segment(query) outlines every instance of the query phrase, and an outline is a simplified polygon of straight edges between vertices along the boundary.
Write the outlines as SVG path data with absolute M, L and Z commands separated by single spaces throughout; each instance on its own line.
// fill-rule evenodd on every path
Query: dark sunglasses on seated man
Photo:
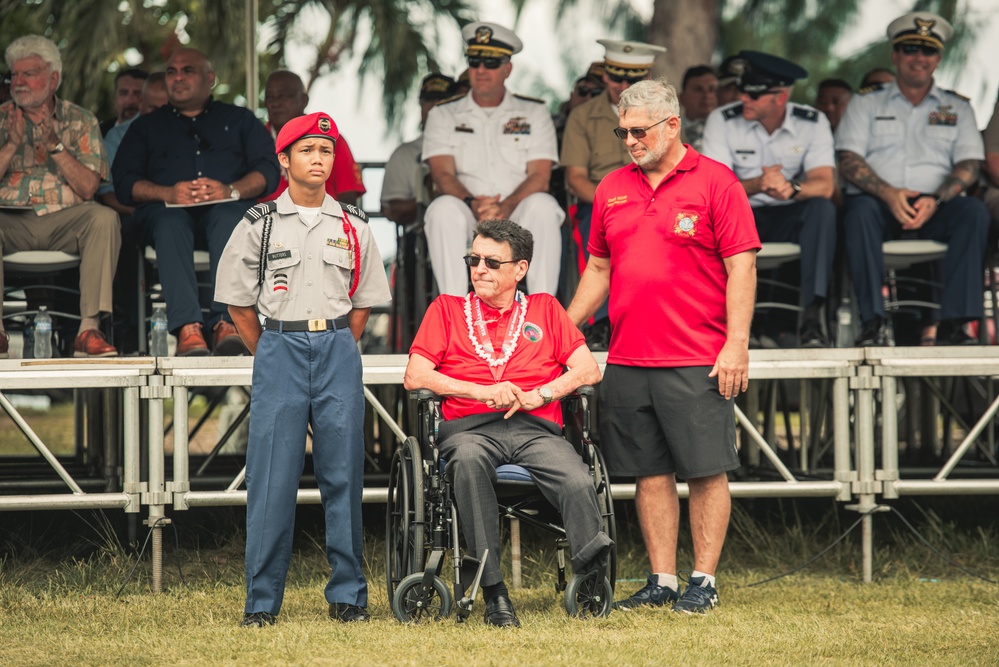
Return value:
M 581 97 L 593 97 L 598 95 L 603 92 L 603 88 L 595 88 L 580 86 L 575 89 L 575 94 Z
M 487 268 L 494 270 L 498 270 L 502 264 L 515 263 L 519 260 L 511 260 L 503 261 L 492 258 L 478 256 L 473 254 L 470 254 L 463 257 L 464 262 L 468 267 L 473 268 L 478 267 L 481 261 L 485 261 Z
M 493 70 L 498 69 L 502 64 L 508 61 L 508 58 L 494 57 L 488 57 L 484 58 L 478 57 L 469 57 L 467 59 L 468 69 L 476 69 L 483 65 L 486 69 Z
M 632 85 L 641 81 L 645 79 L 645 75 L 635 77 L 631 77 L 607 73 L 607 77 L 613 82 L 618 84 L 627 82 L 628 84 Z
M 941 52 L 937 47 L 926 45 L 906 43 L 895 46 L 896 50 L 906 55 L 915 55 L 918 53 L 928 57 L 937 55 Z
M 774 94 L 778 94 L 782 91 L 779 89 L 768 89 L 763 91 L 741 91 L 741 94 L 743 94 L 755 101 L 759 99 L 764 96 Z

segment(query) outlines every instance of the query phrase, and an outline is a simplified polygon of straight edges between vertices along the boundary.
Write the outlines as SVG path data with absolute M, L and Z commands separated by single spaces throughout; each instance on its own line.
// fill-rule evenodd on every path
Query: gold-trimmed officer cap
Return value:
M 786 59 L 773 55 L 751 50 L 743 50 L 738 55 L 744 62 L 744 69 L 737 82 L 739 90 L 743 92 L 753 93 L 764 92 L 773 88 L 790 86 L 797 80 L 807 77 L 807 71 L 798 65 Z
M 943 50 L 945 42 L 949 40 L 953 33 L 953 28 L 949 22 L 939 15 L 928 12 L 911 12 L 900 17 L 891 22 L 887 29 L 887 35 L 893 46 L 906 43 L 930 46 Z
M 484 22 L 474 22 L 463 27 L 461 33 L 463 41 L 467 44 L 465 55 L 469 57 L 508 57 L 521 51 L 523 47 L 523 43 L 513 31 L 494 23 Z
M 449 76 L 438 73 L 431 73 L 422 80 L 419 98 L 420 101 L 437 101 L 445 99 L 451 96 L 455 81 Z
M 311 114 L 297 117 L 285 123 L 278 134 L 276 141 L 276 153 L 280 153 L 289 146 L 304 138 L 322 138 L 329 139 L 335 143 L 339 136 L 338 129 L 330 116 L 323 112 L 316 112 Z
M 606 74 L 636 79 L 645 77 L 651 70 L 657 55 L 668 51 L 665 47 L 634 41 L 602 39 L 596 41 L 605 48 L 604 67 Z

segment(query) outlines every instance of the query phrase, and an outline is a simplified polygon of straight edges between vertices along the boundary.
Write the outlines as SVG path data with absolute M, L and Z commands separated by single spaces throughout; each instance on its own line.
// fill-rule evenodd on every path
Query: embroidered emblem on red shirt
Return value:
M 620 195 L 622 196 L 611 197 L 607 199 L 607 207 L 611 207 L 615 205 L 622 204 L 627 202 L 627 195 Z
M 529 342 L 536 343 L 540 341 L 543 337 L 543 330 L 537 325 L 530 322 L 526 322 L 523 327 L 523 335 Z
M 696 224 L 699 218 L 698 214 L 683 212 L 677 213 L 674 229 L 674 233 L 679 236 L 684 235 L 692 237 L 696 234 Z

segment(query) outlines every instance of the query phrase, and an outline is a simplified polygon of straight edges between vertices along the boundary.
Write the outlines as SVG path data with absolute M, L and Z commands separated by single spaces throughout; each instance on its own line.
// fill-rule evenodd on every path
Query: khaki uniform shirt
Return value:
M 304 222 L 286 189 L 275 202 L 263 285 L 258 283 L 263 218 L 255 220 L 253 213 L 259 209 L 254 206 L 236 227 L 219 261 L 215 297 L 216 301 L 237 306 L 255 306 L 261 315 L 277 320 L 333 319 L 347 314 L 354 308 L 366 308 L 389 301 L 391 296 L 382 260 L 368 224 L 352 214 L 345 213 L 340 204 L 327 194 L 319 215 L 310 223 Z M 348 297 L 354 266 L 354 242 L 345 235 L 342 218 L 346 215 L 356 230 L 361 252 L 361 276 L 353 298 Z
M 564 167 L 582 167 L 587 169 L 588 179 L 596 185 L 609 173 L 632 162 L 629 152 L 624 142 L 613 135 L 613 130 L 619 126 L 619 117 L 611 105 L 607 90 L 572 110 L 569 116 L 564 133 L 560 164 Z
M 54 162 L 42 143 L 41 130 L 25 117 L 25 129 L 24 140 L 14 155 L 6 172 L 0 179 L 0 206 L 30 207 L 39 215 L 56 212 L 85 202 L 60 175 Z M 72 103 L 56 98 L 53 116 L 55 120 L 59 138 L 69 152 L 84 166 L 99 175 L 103 182 L 109 179 L 109 166 L 102 140 L 98 121 L 91 112 Z M 7 142 L 6 123 L 15 106 L 13 101 L 0 105 L 0 146 Z
M 412 200 L 427 201 L 424 191 L 425 178 L 429 172 L 428 167 L 422 163 L 420 152 L 423 144 L 422 136 L 412 141 L 404 143 L 395 149 L 386 164 L 380 200 L 384 203 L 395 200 Z

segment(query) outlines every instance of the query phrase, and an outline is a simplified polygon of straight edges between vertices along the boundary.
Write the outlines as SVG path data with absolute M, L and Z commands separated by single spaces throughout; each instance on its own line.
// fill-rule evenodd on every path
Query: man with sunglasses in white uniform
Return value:
M 938 86 L 932 77 L 940 62 L 943 48 L 953 29 L 941 16 L 927 12 L 912 12 L 893 21 L 886 30 L 893 47 L 891 60 L 898 73 L 896 81 L 860 90 L 851 101 L 836 131 L 836 149 L 841 173 L 848 184 L 844 218 L 845 247 L 862 323 L 858 346 L 886 345 L 885 316 L 882 288 L 884 260 L 881 242 L 904 235 L 944 242 L 949 246 L 943 264 L 943 285 L 936 345 L 959 345 L 976 343 L 964 330 L 965 323 L 983 316 L 982 274 L 989 222 L 988 212 L 980 199 L 964 196 L 966 189 L 977 181 L 985 149 L 968 99 Z
M 439 195 L 429 206 L 425 215 L 425 230 L 434 275 L 440 294 L 459 295 L 467 294 L 468 272 L 461 259 L 468 249 L 476 224 L 487 219 L 510 219 L 532 232 L 537 250 L 536 259 L 527 285 L 529 292 L 554 294 L 558 285 L 561 253 L 560 227 L 566 214 L 548 192 L 551 170 L 558 157 L 554 124 L 543 101 L 516 95 L 506 89 L 505 82 L 512 72 L 511 55 L 522 51 L 523 43 L 511 30 L 492 23 L 476 22 L 462 28 L 471 85 L 470 93 L 439 104 L 427 116 L 422 154 Z
M 835 163 L 832 134 L 827 117 L 815 108 L 789 101 L 795 81 L 808 75 L 803 68 L 781 57 L 755 51 L 743 51 L 737 55 L 745 63 L 737 82 L 740 92 L 739 101 L 720 107 L 709 114 L 704 130 L 702 153 L 732 169 L 749 196 L 760 237 L 763 242 L 792 242 L 801 247 L 800 304 L 804 309 L 799 334 L 801 347 L 826 347 L 828 343 L 822 325 L 823 308 L 829 289 L 836 247 L 836 211 L 831 199 L 835 189 Z

